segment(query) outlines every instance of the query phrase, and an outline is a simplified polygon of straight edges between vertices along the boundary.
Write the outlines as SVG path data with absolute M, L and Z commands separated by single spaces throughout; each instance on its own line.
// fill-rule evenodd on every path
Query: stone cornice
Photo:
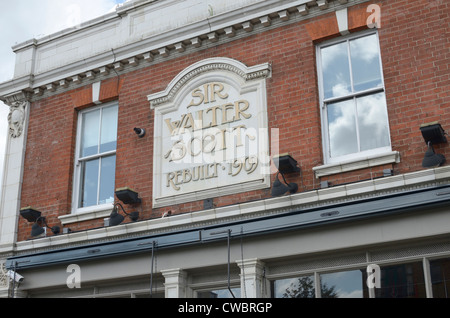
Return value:
M 287 0 L 277 1 L 271 0 L 257 2 L 244 8 L 236 9 L 198 22 L 152 36 L 137 42 L 128 44 L 113 50 L 38 74 L 32 74 L 0 84 L 0 97 L 19 91 L 26 91 L 30 93 L 33 101 L 50 95 L 58 94 L 90 83 L 95 80 L 105 79 L 140 68 L 189 53 L 266 30 L 279 27 L 287 23 L 293 23 L 322 14 L 344 8 L 367 0 L 331 0 L 327 1 Z M 138 9 L 146 5 L 160 5 L 164 1 L 146 0 L 140 0 L 131 2 L 117 8 L 114 12 L 82 24 L 78 27 L 64 30 L 38 40 L 34 39 L 17 45 L 12 48 L 16 51 L 23 50 L 30 46 L 38 49 L 40 45 L 62 39 L 66 36 L 108 23 L 112 23 Z
M 29 101 L 30 94 L 26 92 L 22 91 L 17 91 L 17 92 L 9 94 L 10 95 L 3 96 L 2 101 L 7 105 L 11 107 L 18 103 L 23 103 Z

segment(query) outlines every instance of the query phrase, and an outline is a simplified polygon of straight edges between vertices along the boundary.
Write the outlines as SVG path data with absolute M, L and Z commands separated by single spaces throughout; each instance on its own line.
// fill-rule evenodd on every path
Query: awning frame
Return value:
M 228 239 L 270 234 L 283 231 L 290 231 L 333 223 L 346 222 L 382 216 L 416 211 L 426 209 L 449 206 L 450 200 L 450 185 L 446 185 L 407 191 L 325 206 L 299 210 L 268 216 L 231 222 L 185 230 L 168 232 L 160 234 L 85 245 L 11 257 L 6 260 L 6 268 L 18 270 L 68 263 L 79 262 L 130 254 L 150 252 L 153 246 L 159 249 L 177 248 L 188 245 L 202 244 Z

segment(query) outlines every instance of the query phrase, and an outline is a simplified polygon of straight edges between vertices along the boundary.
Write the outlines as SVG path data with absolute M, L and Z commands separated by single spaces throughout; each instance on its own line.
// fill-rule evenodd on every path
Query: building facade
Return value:
M 8 137 L 0 212 L 0 291 L 2 297 L 155 297 L 178 298 L 227 297 L 251 298 L 300 297 L 448 297 L 450 271 L 450 168 L 444 159 L 450 155 L 446 131 L 450 125 L 448 36 L 450 5 L 446 1 L 286 0 L 183 1 L 167 0 L 134 0 L 116 8 L 114 12 L 63 31 L 13 46 L 17 61 L 13 80 L 0 84 L 0 98 L 10 107 Z

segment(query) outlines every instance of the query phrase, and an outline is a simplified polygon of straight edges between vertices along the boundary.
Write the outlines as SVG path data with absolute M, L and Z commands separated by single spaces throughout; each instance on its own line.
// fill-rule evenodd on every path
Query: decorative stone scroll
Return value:
M 9 132 L 11 137 L 15 138 L 20 137 L 23 131 L 24 122 L 25 118 L 25 108 L 28 102 L 24 101 L 15 101 L 17 102 L 13 102 L 10 106 L 10 111 L 8 115 Z
M 0 261 L 0 289 L 4 289 L 9 287 L 9 279 L 7 275 L 7 270 L 5 264 L 5 262 Z
M 4 103 L 10 107 L 10 111 L 7 118 L 8 119 L 9 133 L 12 138 L 16 138 L 21 136 L 24 129 L 24 125 L 26 116 L 26 108 L 29 103 L 28 98 L 28 94 L 24 92 L 16 92 L 5 97 Z

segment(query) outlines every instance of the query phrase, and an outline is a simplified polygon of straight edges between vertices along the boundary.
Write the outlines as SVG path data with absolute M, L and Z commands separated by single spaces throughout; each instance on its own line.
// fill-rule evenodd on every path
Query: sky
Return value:
M 116 6 L 127 1 L 124 0 L 13 0 L 15 1 L 0 0 L 0 4 L 3 8 L 0 11 L 0 83 L 13 79 L 15 59 L 15 55 L 11 48 L 14 45 L 33 39 L 37 39 L 76 25 L 80 23 L 108 13 L 115 9 Z M 3 171 L 7 133 L 8 129 L 7 124 L 7 117 L 10 109 L 0 101 L 0 194 L 2 189 Z

